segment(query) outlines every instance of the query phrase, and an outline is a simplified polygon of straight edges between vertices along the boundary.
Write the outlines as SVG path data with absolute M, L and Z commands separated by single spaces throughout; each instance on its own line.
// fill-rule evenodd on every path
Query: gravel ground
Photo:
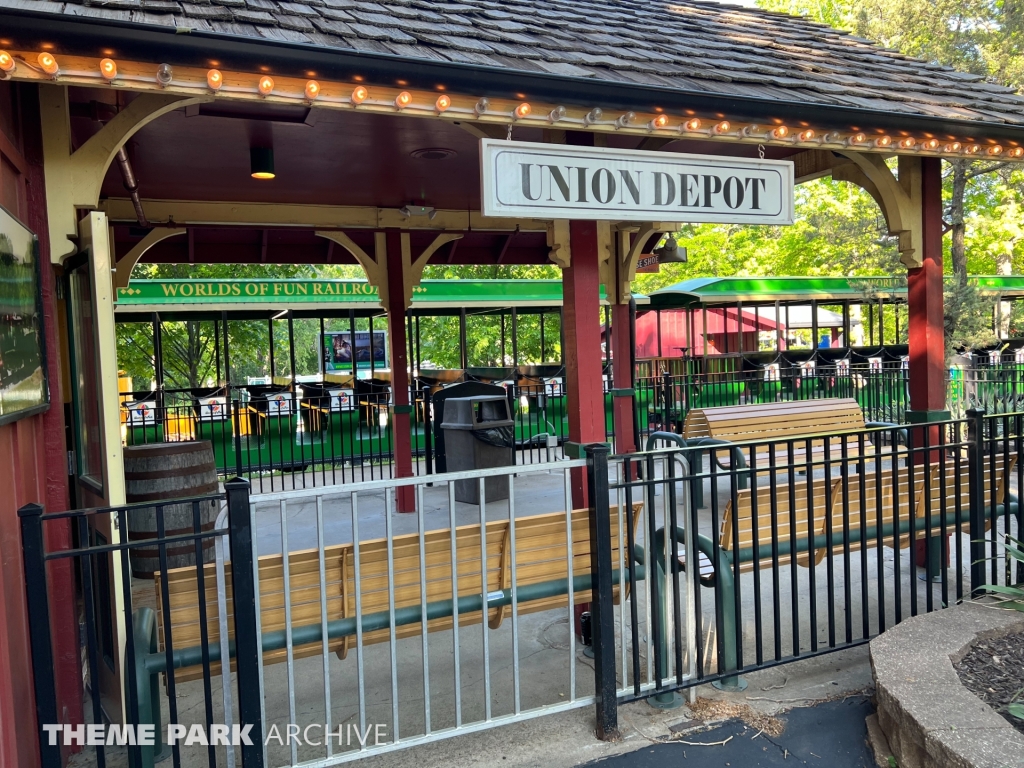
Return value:
M 1002 715 L 1020 731 L 1024 733 L 1024 721 L 1006 712 L 1007 705 L 1016 702 L 1024 703 L 1024 632 L 997 639 L 979 643 L 955 666 L 962 683 L 973 693 Z

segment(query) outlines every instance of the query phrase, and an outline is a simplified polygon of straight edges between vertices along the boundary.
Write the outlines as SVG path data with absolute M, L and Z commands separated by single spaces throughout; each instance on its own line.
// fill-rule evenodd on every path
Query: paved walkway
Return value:
M 875 710 L 866 697 L 856 696 L 811 707 L 795 709 L 778 717 L 787 724 L 782 735 L 770 738 L 740 721 L 733 720 L 706 731 L 682 735 L 678 742 L 653 744 L 635 751 L 581 764 L 595 768 L 672 768 L 679 766 L 698 768 L 763 768 L 809 766 L 822 766 L 828 768 L 873 768 L 876 764 L 866 740 L 865 718 Z

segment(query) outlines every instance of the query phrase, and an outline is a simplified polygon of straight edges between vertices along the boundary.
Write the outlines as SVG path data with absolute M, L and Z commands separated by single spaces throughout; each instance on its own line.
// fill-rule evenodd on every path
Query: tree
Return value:
M 218 344 L 223 344 L 223 330 L 216 321 L 188 319 L 183 321 L 164 321 L 161 326 L 162 357 L 165 389 L 188 389 L 218 384 L 216 380 Z M 285 278 L 314 276 L 314 267 L 293 265 L 139 264 L 133 272 L 133 278 L 154 279 L 198 279 Z M 265 322 L 231 320 L 228 329 L 232 383 L 243 382 L 247 376 L 264 376 L 269 374 L 269 350 L 267 326 Z M 120 323 L 117 327 L 118 361 L 119 369 L 134 379 L 136 389 L 145 389 L 156 374 L 152 324 L 148 323 Z M 317 345 L 315 340 L 303 346 L 303 362 L 310 358 L 317 360 Z M 286 363 L 275 366 L 280 370 L 288 370 Z M 297 368 L 300 361 L 297 347 Z

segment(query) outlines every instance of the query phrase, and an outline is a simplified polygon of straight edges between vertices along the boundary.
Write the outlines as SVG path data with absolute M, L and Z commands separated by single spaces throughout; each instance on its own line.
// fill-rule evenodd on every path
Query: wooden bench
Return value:
M 741 572 L 773 567 L 773 536 L 780 566 L 791 564 L 794 552 L 798 566 L 819 565 L 826 556 L 853 552 L 870 545 L 894 546 L 898 535 L 901 548 L 910 546 L 911 538 L 941 540 L 942 533 L 965 532 L 970 510 L 967 478 L 962 474 L 959 489 L 956 484 L 956 465 L 948 460 L 942 483 L 940 465 L 907 467 L 843 476 L 762 485 L 752 489 L 739 489 L 726 503 L 716 543 L 706 536 L 696 535 L 700 582 L 706 586 L 717 585 L 722 611 L 722 670 L 729 673 L 739 669 L 735 630 L 742 622 L 741 610 L 736 601 L 734 569 L 737 563 Z M 991 524 L 991 503 L 995 500 L 997 513 L 1005 509 L 1019 515 L 1019 504 L 1008 491 L 1008 480 L 1018 457 L 998 457 L 990 463 L 986 457 L 983 487 L 986 510 L 986 528 Z M 657 530 L 651 550 L 654 557 L 654 572 L 660 594 L 666 594 L 665 528 Z M 686 534 L 678 527 L 672 534 L 675 551 L 682 569 L 686 568 L 686 556 L 677 549 Z M 661 646 L 668 647 L 663 624 Z M 942 503 L 946 504 L 946 515 L 941 515 Z
M 879 422 L 865 422 L 862 409 L 854 398 L 826 398 L 818 399 L 696 409 L 687 414 L 683 429 L 683 439 L 689 441 L 708 438 L 733 443 L 767 443 L 778 441 L 793 440 L 793 461 L 797 463 L 825 459 L 825 434 L 862 432 L 868 428 L 897 425 Z M 844 455 L 859 456 L 861 439 L 857 434 L 828 437 L 828 458 L 837 460 Z M 758 469 L 766 469 L 772 457 L 767 445 L 759 445 L 755 456 L 747 446 L 740 448 L 748 466 L 755 463 Z M 790 462 L 789 450 L 784 444 L 775 447 L 775 464 L 785 465 Z M 715 451 L 716 460 L 723 468 L 728 467 L 731 459 L 728 451 Z M 807 445 L 810 437 L 810 453 Z
M 473 524 L 454 528 L 459 597 L 480 596 L 485 586 L 489 596 L 510 590 L 512 583 L 511 527 L 506 519 L 486 523 L 486 560 L 481 574 L 481 525 Z M 517 590 L 567 579 L 566 513 L 560 512 L 515 519 L 515 551 Z M 167 571 L 173 648 L 177 650 L 201 645 L 198 574 L 194 566 Z M 289 553 L 290 620 L 293 628 L 321 623 L 321 597 L 318 550 Z M 356 551 L 351 543 L 324 548 L 327 622 L 356 616 Z M 387 540 L 362 541 L 357 551 L 361 616 L 389 612 Z M 395 610 L 421 607 L 420 535 L 407 533 L 392 538 Z M 452 600 L 451 529 L 441 529 L 424 533 L 426 604 Z M 286 629 L 283 555 L 260 556 L 258 564 L 261 625 L 263 634 Z M 572 557 L 574 577 L 590 574 L 590 538 L 588 509 L 572 512 Z M 215 563 L 204 566 L 208 643 L 216 645 L 220 637 L 218 617 Z M 568 591 L 531 600 L 519 595 L 518 612 L 531 613 L 568 606 Z M 617 570 L 619 561 L 619 507 L 611 507 L 612 563 Z M 343 659 L 356 643 L 355 633 L 329 639 L 328 647 Z M 163 652 L 164 615 L 161 598 L 163 573 L 155 574 L 158 638 Z M 488 608 L 488 626 L 495 630 L 511 613 L 511 605 Z M 294 658 L 322 653 L 322 639 L 292 646 Z M 363 645 L 390 641 L 390 627 L 363 632 Z M 201 664 L 177 668 L 174 680 L 185 681 L 202 677 Z M 397 638 L 421 635 L 422 625 L 419 620 L 394 627 Z M 453 620 L 450 609 L 447 616 L 427 620 L 429 632 L 452 629 Z M 459 612 L 459 628 L 480 623 L 482 611 Z M 264 650 L 264 665 L 286 660 L 285 648 Z M 229 627 L 232 621 L 231 571 L 229 562 L 225 566 Z M 588 603 L 593 596 L 589 588 L 574 592 L 573 604 Z M 643 503 L 633 504 L 635 530 Z M 210 672 L 219 675 L 220 663 L 213 663 Z

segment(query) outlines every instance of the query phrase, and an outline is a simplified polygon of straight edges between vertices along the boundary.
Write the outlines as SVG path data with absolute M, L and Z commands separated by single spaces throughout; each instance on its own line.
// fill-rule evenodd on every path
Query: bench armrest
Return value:
M 898 423 L 882 421 L 872 421 L 864 423 L 867 429 L 872 429 L 887 428 L 896 429 L 896 433 L 902 440 L 903 444 L 907 444 L 908 438 L 907 429 Z

